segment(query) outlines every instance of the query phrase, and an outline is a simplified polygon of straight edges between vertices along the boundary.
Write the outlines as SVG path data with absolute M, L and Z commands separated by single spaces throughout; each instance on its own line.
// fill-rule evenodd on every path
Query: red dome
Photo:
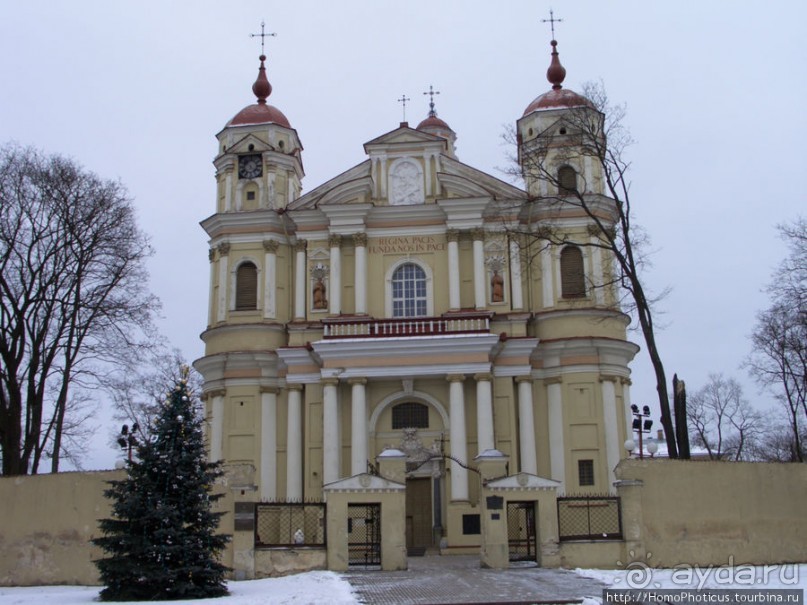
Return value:
M 454 132 L 447 123 L 435 115 L 431 115 L 419 123 L 416 129 L 419 130 L 424 130 L 428 128 L 437 128 L 444 129 Z
M 524 116 L 538 110 L 542 110 L 558 108 L 567 108 L 587 106 L 593 108 L 594 107 L 590 100 L 568 89 L 559 88 L 551 90 L 539 96 L 531 102 L 524 112 Z
M 289 121 L 283 113 L 274 106 L 263 103 L 256 103 L 246 107 L 239 112 L 228 122 L 226 126 L 252 125 L 272 123 L 288 128 L 291 128 Z

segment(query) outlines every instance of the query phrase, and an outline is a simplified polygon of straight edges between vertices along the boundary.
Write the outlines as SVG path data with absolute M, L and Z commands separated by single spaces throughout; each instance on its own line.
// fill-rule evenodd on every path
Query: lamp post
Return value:
M 131 461 L 133 448 L 137 446 L 138 444 L 137 438 L 135 434 L 139 429 L 138 425 L 135 421 L 130 432 L 128 425 L 124 424 L 122 427 L 121 432 L 117 441 L 123 451 L 127 451 L 129 463 Z
M 653 422 L 650 418 L 650 408 L 646 404 L 640 412 L 638 405 L 634 404 L 630 406 L 633 416 L 632 427 L 633 431 L 637 433 L 638 437 L 639 458 L 643 460 L 644 456 L 643 435 L 651 433 Z M 653 441 L 649 441 L 647 445 L 647 450 L 652 458 L 658 450 L 658 445 Z M 634 440 L 629 438 L 624 445 L 625 449 L 631 454 L 635 446 Z

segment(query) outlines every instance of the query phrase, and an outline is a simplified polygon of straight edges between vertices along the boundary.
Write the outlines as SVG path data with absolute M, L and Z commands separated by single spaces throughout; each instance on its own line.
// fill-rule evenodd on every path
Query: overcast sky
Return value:
M 205 328 L 209 277 L 206 236 L 198 223 L 214 211 L 216 134 L 236 112 L 255 101 L 250 89 L 257 73 L 260 42 L 248 35 L 259 32 L 262 19 L 277 36 L 267 40 L 268 76 L 274 90 L 268 101 L 284 112 L 304 143 L 305 192 L 363 160 L 362 143 L 395 128 L 402 119 L 401 94 L 411 97 L 406 118 L 416 125 L 428 112 L 428 86 L 440 91 L 435 108 L 457 133 L 459 160 L 504 179 L 508 151 L 500 137 L 534 98 L 550 88 L 544 76 L 549 62 L 549 1 L 471 0 L 219 2 L 0 0 L 0 142 L 13 141 L 68 155 L 103 177 L 122 180 L 135 200 L 141 224 L 157 251 L 150 264 L 153 291 L 163 300 L 163 333 L 192 360 L 204 354 L 198 334 Z M 579 90 L 585 81 L 602 80 L 612 101 L 627 104 L 626 122 L 636 142 L 629 151 L 635 218 L 652 237 L 653 265 L 644 277 L 654 290 L 673 289 L 664 302 L 659 347 L 670 377 L 676 371 L 692 391 L 716 371 L 741 379 L 749 399 L 770 406 L 739 366 L 750 349 L 749 335 L 757 312 L 767 304 L 763 288 L 785 249 L 774 226 L 805 213 L 804 191 L 807 79 L 806 2 L 678 1 L 672 2 L 555 2 L 557 48 L 567 72 L 565 87 Z M 633 366 L 633 402 L 654 402 L 655 382 L 643 351 Z M 115 454 L 102 446 L 88 461 L 90 467 L 110 467 Z

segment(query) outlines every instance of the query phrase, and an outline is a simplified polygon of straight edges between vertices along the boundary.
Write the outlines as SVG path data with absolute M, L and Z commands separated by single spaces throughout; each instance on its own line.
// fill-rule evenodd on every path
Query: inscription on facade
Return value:
M 439 242 L 432 236 L 397 236 L 393 237 L 378 238 L 372 241 L 368 249 L 370 254 L 418 253 L 437 252 L 446 250 L 446 244 L 443 242 Z

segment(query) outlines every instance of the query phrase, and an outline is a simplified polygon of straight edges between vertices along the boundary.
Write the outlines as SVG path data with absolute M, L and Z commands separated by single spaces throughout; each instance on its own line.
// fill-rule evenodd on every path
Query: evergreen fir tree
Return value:
M 228 593 L 223 579 L 227 569 L 216 558 L 228 541 L 227 536 L 215 533 L 222 513 L 211 512 L 211 504 L 221 496 L 210 494 L 213 483 L 221 473 L 219 465 L 207 462 L 202 430 L 202 421 L 188 392 L 186 367 L 184 377 L 170 394 L 155 422 L 150 439 L 139 445 L 137 459 L 129 462 L 127 479 L 112 482 L 105 495 L 113 501 L 113 518 L 99 521 L 103 537 L 92 541 L 111 555 L 96 562 L 104 587 L 100 595 L 102 600 L 115 601 L 128 600 L 185 599 L 223 596 Z

